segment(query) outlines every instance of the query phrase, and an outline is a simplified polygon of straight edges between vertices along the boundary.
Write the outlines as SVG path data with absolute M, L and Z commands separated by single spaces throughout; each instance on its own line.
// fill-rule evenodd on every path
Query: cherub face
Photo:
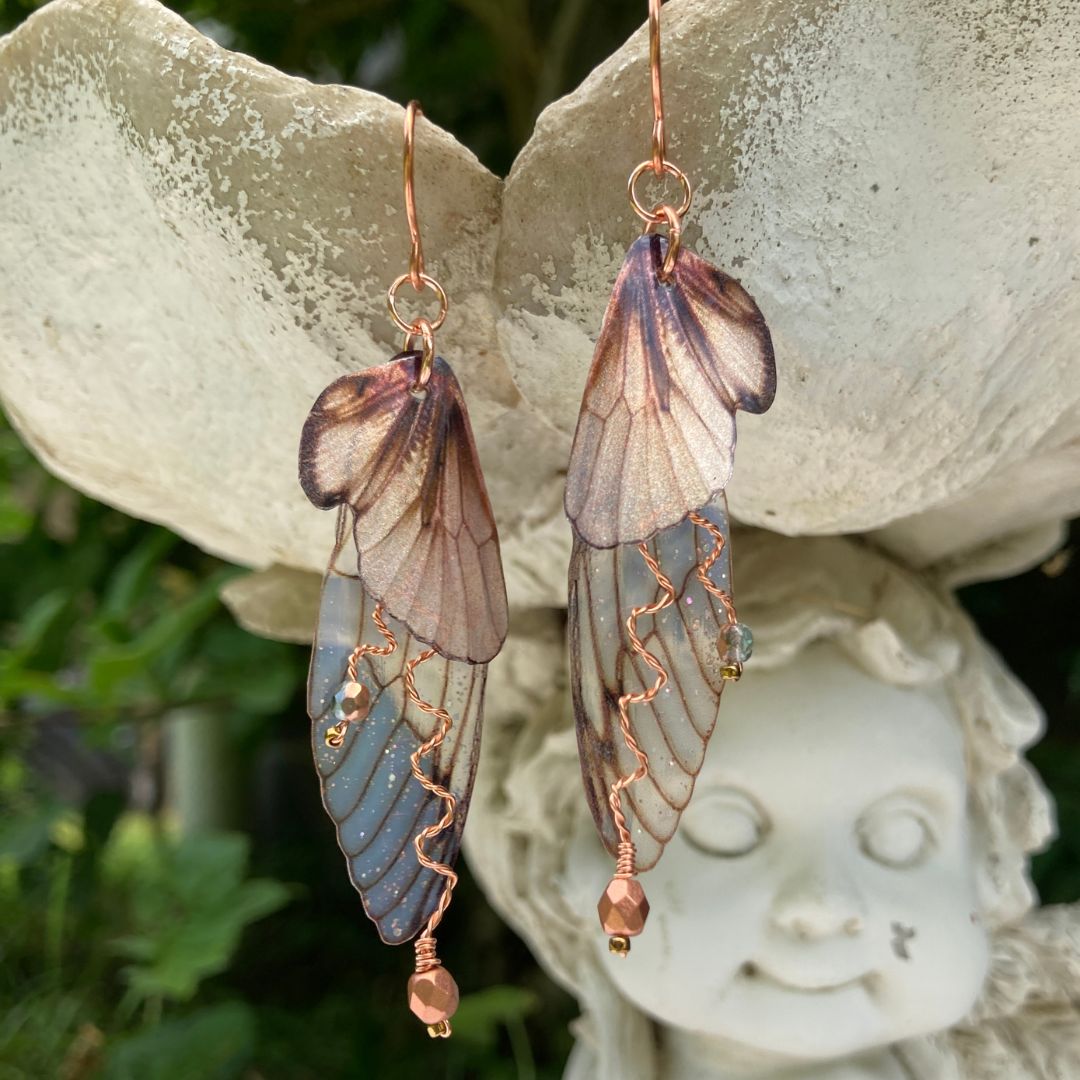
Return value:
M 836 1057 L 947 1027 L 961 1018 L 975 1001 L 988 967 L 988 936 L 979 924 L 971 839 L 967 817 L 964 747 L 959 725 L 941 689 L 900 689 L 863 674 L 834 644 L 820 642 L 778 671 L 749 673 L 725 693 L 718 723 L 691 804 L 658 866 L 641 878 L 652 905 L 648 925 L 627 959 L 608 955 L 600 928 L 596 939 L 611 977 L 623 995 L 663 1022 L 754 1048 L 806 1060 Z

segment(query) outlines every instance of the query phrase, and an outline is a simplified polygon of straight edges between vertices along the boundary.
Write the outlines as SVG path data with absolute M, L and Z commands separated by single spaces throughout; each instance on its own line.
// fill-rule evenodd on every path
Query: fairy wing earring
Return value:
M 649 0 L 650 60 L 654 114 L 652 157 L 633 169 L 628 184 L 631 205 L 647 226 L 626 255 L 606 311 L 585 390 L 568 468 L 565 507 L 575 535 L 569 577 L 570 660 L 579 749 L 587 798 L 601 837 L 616 861 L 615 874 L 599 901 L 598 912 L 612 952 L 626 956 L 650 908 L 637 875 L 656 864 L 688 801 L 716 720 L 723 684 L 739 677 L 752 648 L 751 633 L 738 621 L 732 593 L 728 518 L 724 493 L 732 471 L 736 410 L 767 411 L 776 392 L 772 342 L 762 314 L 741 284 L 681 246 L 681 223 L 692 202 L 686 175 L 667 159 L 660 63 L 659 0 Z M 646 170 L 674 177 L 682 187 L 681 205 L 642 206 L 635 186 Z
M 300 451 L 300 482 L 309 499 L 320 508 L 338 507 L 337 535 L 324 583 L 309 678 L 308 709 L 324 805 L 334 822 L 352 881 L 385 943 L 415 941 L 416 969 L 407 987 L 410 1007 L 434 1037 L 448 1037 L 459 990 L 436 956 L 435 931 L 447 909 L 457 877 L 454 870 L 477 763 L 487 664 L 499 651 L 507 633 L 507 606 L 498 539 L 462 391 L 449 365 L 434 353 L 434 335 L 448 311 L 445 291 L 424 269 L 413 183 L 414 126 L 420 107 L 413 101 L 405 113 L 404 185 L 411 244 L 410 268 L 389 287 L 388 304 L 393 321 L 405 334 L 404 350 L 386 364 L 335 380 L 317 399 L 303 428 Z M 431 287 L 441 304 L 436 320 L 403 321 L 395 300 L 406 281 L 418 292 Z

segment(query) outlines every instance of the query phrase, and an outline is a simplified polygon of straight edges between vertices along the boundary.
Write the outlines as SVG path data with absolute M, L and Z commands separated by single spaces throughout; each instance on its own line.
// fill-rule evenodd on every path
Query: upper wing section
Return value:
M 346 503 L 355 511 L 355 534 L 360 576 L 368 593 L 417 637 L 447 658 L 485 664 L 499 652 L 507 631 L 507 606 L 498 539 L 460 386 L 447 362 L 437 357 L 425 392 L 413 393 L 421 354 L 410 351 L 384 365 L 338 379 L 319 396 L 303 428 L 300 454 L 300 482 L 308 498 L 322 509 Z
M 771 405 L 775 391 L 775 368 L 771 339 L 761 312 L 741 284 L 684 248 L 680 253 L 668 284 L 657 279 L 668 241 L 653 234 L 639 238 L 628 251 L 608 305 L 585 390 L 568 468 L 565 508 L 578 537 L 595 548 L 642 542 L 702 507 L 727 486 L 731 473 L 735 440 L 735 410 L 763 412 Z

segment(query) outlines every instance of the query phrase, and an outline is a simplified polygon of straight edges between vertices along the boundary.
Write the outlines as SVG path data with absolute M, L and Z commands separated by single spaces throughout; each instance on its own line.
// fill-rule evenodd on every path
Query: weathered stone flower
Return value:
M 671 146 L 698 190 L 687 245 L 747 280 L 773 328 L 780 382 L 774 409 L 740 424 L 739 466 L 728 496 L 737 519 L 787 534 L 863 533 L 915 566 L 937 568 L 951 581 L 1015 572 L 1055 547 L 1063 519 L 1080 510 L 1080 292 L 1076 288 L 1080 151 L 1073 118 L 1080 91 L 1075 4 L 1052 0 L 1040 21 L 977 0 L 973 5 L 755 3 L 675 0 L 664 9 Z M 333 522 L 312 512 L 296 482 L 295 439 L 311 401 L 337 374 L 384 360 L 399 344 L 382 302 L 408 251 L 399 199 L 400 107 L 364 90 L 309 84 L 217 47 L 153 0 L 55 0 L 0 43 L 0 396 L 18 430 L 51 469 L 89 494 L 175 529 L 207 549 L 256 568 L 320 571 Z M 429 256 L 453 303 L 440 343 L 463 381 L 499 522 L 513 606 L 563 603 L 569 535 L 561 510 L 562 472 L 596 330 L 619 259 L 638 227 L 621 193 L 628 169 L 645 154 L 649 121 L 644 32 L 639 32 L 570 95 L 549 107 L 503 183 L 446 132 L 425 130 L 416 164 Z M 257 628 L 304 637 L 311 622 L 294 574 L 282 570 L 232 586 L 231 600 Z

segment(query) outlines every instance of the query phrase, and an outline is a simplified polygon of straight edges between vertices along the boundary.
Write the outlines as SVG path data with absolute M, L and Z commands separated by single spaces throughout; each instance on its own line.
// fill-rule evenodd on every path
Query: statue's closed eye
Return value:
M 908 800 L 889 800 L 872 807 L 858 822 L 856 832 L 860 849 L 866 856 L 883 865 L 899 869 L 912 867 L 923 863 L 935 845 L 934 832 L 925 812 Z
M 705 853 L 730 858 L 746 855 L 757 848 L 766 834 L 768 826 L 764 815 L 748 797 L 738 791 L 728 790 L 703 793 L 693 801 L 684 813 L 679 832 L 691 845 Z

